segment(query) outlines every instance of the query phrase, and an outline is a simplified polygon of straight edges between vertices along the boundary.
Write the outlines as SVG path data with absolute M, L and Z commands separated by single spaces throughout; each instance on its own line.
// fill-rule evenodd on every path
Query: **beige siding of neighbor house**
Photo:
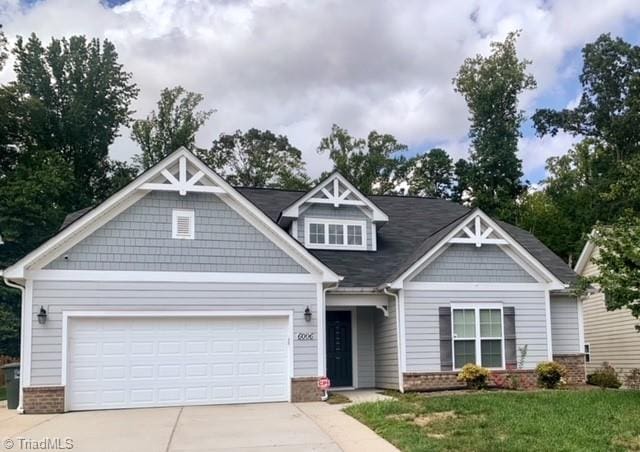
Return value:
M 584 335 L 585 343 L 590 345 L 591 360 L 587 365 L 587 373 L 592 372 L 606 362 L 611 365 L 623 376 L 633 368 L 640 368 L 640 333 L 634 328 L 640 321 L 631 315 L 630 311 L 626 310 L 606 311 L 603 293 L 588 295 L 583 301 Z M 582 272 L 582 276 L 593 276 L 597 274 L 598 269 L 591 259 Z M 597 250 L 592 254 L 592 260 L 597 254 Z

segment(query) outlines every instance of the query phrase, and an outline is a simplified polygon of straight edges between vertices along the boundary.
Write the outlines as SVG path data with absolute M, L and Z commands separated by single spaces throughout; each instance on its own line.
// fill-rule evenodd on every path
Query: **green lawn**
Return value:
M 485 392 L 463 395 L 425 397 L 418 394 L 400 395 L 396 400 L 361 404 L 348 407 L 345 411 L 371 428 L 403 451 L 611 451 L 640 450 L 640 391 L 622 391 L 602 390 L 582 391 L 564 390 L 558 391 L 515 392 Z

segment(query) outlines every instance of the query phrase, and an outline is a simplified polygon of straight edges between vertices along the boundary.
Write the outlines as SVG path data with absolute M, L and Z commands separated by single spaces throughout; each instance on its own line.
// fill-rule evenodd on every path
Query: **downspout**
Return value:
M 397 347 L 397 351 L 398 355 L 397 357 L 398 367 L 399 389 L 401 393 L 404 393 L 404 386 L 402 368 L 402 359 L 401 361 L 402 354 L 401 350 L 400 317 L 400 311 L 399 298 L 398 294 L 390 291 L 388 284 L 383 291 L 385 294 L 394 298 L 396 305 L 396 309 Z
M 323 321 L 322 322 L 322 328 L 326 329 L 326 295 L 329 290 L 334 290 L 338 288 L 340 282 L 336 282 L 335 285 L 323 288 L 322 305 L 322 312 L 317 313 L 322 316 Z M 325 343 L 322 347 L 323 353 L 322 359 L 324 360 L 324 364 L 325 372 L 326 374 L 326 338 L 324 334 L 322 336 L 325 342 Z M 329 396 L 328 392 L 325 388 L 321 397 L 321 400 L 324 401 L 328 400 Z
M 19 403 L 16 411 L 19 415 L 24 413 L 23 406 L 23 380 L 22 376 L 24 373 L 22 368 L 24 361 L 22 355 L 24 348 L 25 323 L 26 319 L 25 310 L 26 306 L 25 301 L 25 287 L 18 284 L 10 281 L 3 274 L 3 279 L 5 284 L 10 287 L 15 288 L 20 290 L 21 294 L 21 322 L 20 345 L 21 356 L 20 363 L 19 396 Z

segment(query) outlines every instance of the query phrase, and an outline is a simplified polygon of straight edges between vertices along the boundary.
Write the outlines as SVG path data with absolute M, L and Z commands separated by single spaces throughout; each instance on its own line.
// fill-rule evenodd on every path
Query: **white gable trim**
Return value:
M 254 205 L 185 148 L 182 147 L 145 172 L 125 187 L 88 213 L 8 268 L 2 273 L 9 279 L 24 279 L 26 269 L 39 270 L 53 260 L 139 200 L 155 188 L 146 184 L 161 176 L 168 180 L 167 174 L 162 171 L 178 163 L 180 172 L 184 172 L 186 181 L 186 163 L 188 162 L 199 171 L 187 181 L 188 185 L 197 176 L 196 182 L 206 176 L 216 189 L 214 194 L 218 196 L 253 226 L 255 227 L 305 269 L 313 273 L 320 273 L 325 282 L 336 282 L 343 279 L 312 255 L 299 243 L 283 230 Z M 189 191 L 194 191 L 187 187 L 182 187 Z
M 494 221 L 479 209 L 476 209 L 467 219 L 451 231 L 433 247 L 390 284 L 391 288 L 402 289 L 406 280 L 414 276 L 420 271 L 436 256 L 451 243 L 462 243 L 453 240 L 459 233 L 464 231 L 467 236 L 473 235 L 473 239 L 469 236 L 469 242 L 463 242 L 479 246 L 486 245 L 494 246 L 498 245 L 512 258 L 517 257 L 516 264 L 526 264 L 525 270 L 534 270 L 532 276 L 538 280 L 537 274 L 544 278 L 542 282 L 552 289 L 562 289 L 567 286 L 563 283 Z M 480 238 L 470 230 L 465 232 L 471 222 L 476 225 L 483 221 L 492 231 L 483 238 L 484 233 L 480 233 Z M 498 235 L 500 239 L 493 239 L 489 242 L 485 241 L 492 232 Z M 480 239 L 480 245 L 476 241 Z M 499 244 L 496 240 L 500 240 Z
M 388 221 L 388 216 L 356 188 L 345 178 L 340 174 L 335 172 L 324 180 L 293 204 L 286 208 L 282 213 L 282 217 L 293 218 L 298 218 L 301 212 L 301 207 L 305 204 L 323 204 L 332 205 L 337 208 L 342 205 L 351 206 L 356 206 L 360 208 L 368 207 L 372 212 L 371 217 L 373 222 L 384 222 Z M 339 189 L 340 183 L 348 189 L 341 193 Z M 353 194 L 358 200 L 345 199 Z M 327 198 L 320 198 L 316 196 L 321 193 Z
M 576 263 L 574 270 L 577 274 L 581 275 L 590 261 L 592 257 L 594 251 L 596 247 L 594 243 L 589 239 L 583 248 L 579 257 Z

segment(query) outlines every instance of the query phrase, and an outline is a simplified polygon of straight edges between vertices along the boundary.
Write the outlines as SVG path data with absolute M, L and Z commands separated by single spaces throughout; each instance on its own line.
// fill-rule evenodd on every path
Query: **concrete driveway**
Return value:
M 0 407 L 0 451 L 9 449 L 17 451 L 40 449 L 44 447 L 28 447 L 30 442 L 61 441 L 48 449 L 64 449 L 71 439 L 74 451 L 133 451 L 163 452 L 238 451 L 349 451 L 353 450 L 392 451 L 396 449 L 373 432 L 335 407 L 322 403 L 291 404 L 287 403 L 163 408 L 78 412 L 55 415 L 18 415 L 14 412 Z

